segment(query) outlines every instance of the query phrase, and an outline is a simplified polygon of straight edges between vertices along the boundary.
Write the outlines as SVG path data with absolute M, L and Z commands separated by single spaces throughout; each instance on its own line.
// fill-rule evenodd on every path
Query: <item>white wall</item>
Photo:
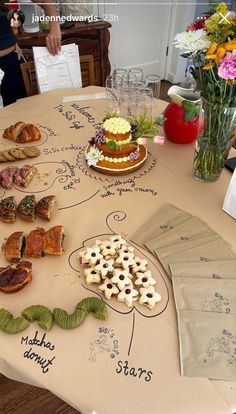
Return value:
M 165 78 L 166 79 L 173 83 L 177 83 L 182 81 L 184 79 L 187 62 L 187 59 L 181 57 L 181 51 L 173 46 L 174 36 L 178 33 L 186 30 L 186 27 L 194 20 L 195 10 L 195 3 L 190 4 L 188 0 L 179 0 L 177 1 L 182 4 L 173 4 L 172 8 L 169 39 L 169 52 L 167 60 Z
M 163 4 L 146 5 L 143 0 L 135 0 L 135 2 L 140 4 L 131 5 L 129 0 L 123 0 L 122 3 L 129 3 L 120 5 L 105 5 L 105 12 L 114 16 L 114 21 L 110 30 L 111 38 L 109 48 L 109 57 L 112 68 L 123 67 L 142 67 L 145 73 L 155 73 L 164 78 L 165 68 L 165 59 L 169 28 L 171 6 Z

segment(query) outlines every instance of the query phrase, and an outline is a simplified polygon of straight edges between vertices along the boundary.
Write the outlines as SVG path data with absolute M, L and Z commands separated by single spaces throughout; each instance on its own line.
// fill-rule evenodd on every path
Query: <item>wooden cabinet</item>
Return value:
M 62 44 L 75 43 L 79 46 L 79 51 L 80 55 L 93 55 L 94 59 L 95 73 L 95 84 L 98 86 L 105 86 L 105 82 L 106 78 L 110 72 L 110 64 L 108 56 L 108 47 L 110 39 L 109 27 L 111 27 L 110 23 L 103 21 L 89 23 L 77 22 L 72 28 L 66 29 L 62 29 Z M 24 54 L 27 60 L 32 60 L 32 46 L 45 46 L 45 39 L 47 35 L 47 32 L 37 32 L 39 33 L 29 34 L 23 33 L 18 35 L 18 43 Z M 88 86 L 88 70 L 87 66 L 82 64 L 81 66 L 83 86 Z

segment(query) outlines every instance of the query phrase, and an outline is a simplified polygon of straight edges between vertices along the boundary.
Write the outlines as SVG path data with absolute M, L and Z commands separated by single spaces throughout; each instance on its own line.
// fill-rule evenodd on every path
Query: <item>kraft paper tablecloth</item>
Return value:
M 231 245 L 235 244 L 234 220 L 221 209 L 230 176 L 228 170 L 223 172 L 218 182 L 210 184 L 201 183 L 193 179 L 191 173 L 194 144 L 180 146 L 167 141 L 163 147 L 152 144 L 148 145 L 149 155 L 146 163 L 141 170 L 127 176 L 113 177 L 102 175 L 88 168 L 84 160 L 83 150 L 88 140 L 93 136 L 97 123 L 101 122 L 107 108 L 105 100 L 62 103 L 63 96 L 100 92 L 101 88 L 92 87 L 81 90 L 71 90 L 57 91 L 22 100 L 0 111 L 0 134 L 8 126 L 20 120 L 38 124 L 42 134 L 41 142 L 35 144 L 41 149 L 41 156 L 33 160 L 39 172 L 27 189 L 15 188 L 5 193 L 0 188 L 0 197 L 15 195 L 17 202 L 26 194 L 35 194 L 37 199 L 50 194 L 57 195 L 58 209 L 49 224 L 38 220 L 33 223 L 27 223 L 18 219 L 14 225 L 1 224 L 0 243 L 14 231 L 21 230 L 27 232 L 40 225 L 46 229 L 54 225 L 63 224 L 65 228 L 65 253 L 60 257 L 47 257 L 33 261 L 33 282 L 20 292 L 9 296 L 0 294 L 0 307 L 5 307 L 16 316 L 27 306 L 40 303 L 50 308 L 61 307 L 70 312 L 81 299 L 92 294 L 83 285 L 83 279 L 76 256 L 84 241 L 88 244 L 113 232 L 121 234 L 127 239 L 164 204 L 170 203 L 205 221 Z M 147 256 L 154 276 L 158 278 L 163 297 L 161 303 L 152 311 L 139 307 L 131 311 L 113 298 L 109 303 L 109 319 L 105 322 L 97 321 L 90 315 L 82 326 L 72 331 L 64 331 L 55 326 L 45 335 L 35 323 L 21 334 L 11 336 L 0 332 L 0 371 L 11 378 L 31 383 L 48 389 L 85 414 L 95 411 L 100 414 L 128 414 L 132 412 L 151 414 L 227 414 L 235 409 L 234 384 L 221 381 L 217 382 L 206 379 L 181 377 L 180 372 L 176 318 L 171 284 L 157 260 L 142 248 L 138 247 L 140 256 Z M 48 371 L 43 373 L 40 365 L 29 359 L 32 351 L 48 360 Z M 12 142 L 0 137 L 0 149 L 12 147 Z M 156 113 L 160 113 L 167 104 L 158 101 Z M 36 336 L 41 342 L 41 346 L 29 342 Z M 1 255 L 1 267 L 8 264 Z M 102 340 L 106 342 L 106 350 L 100 346 Z M 16 165 L 24 165 L 23 160 Z

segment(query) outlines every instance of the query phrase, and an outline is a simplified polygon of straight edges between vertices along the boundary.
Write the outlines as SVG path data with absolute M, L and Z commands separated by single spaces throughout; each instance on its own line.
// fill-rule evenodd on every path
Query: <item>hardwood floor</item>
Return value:
M 78 414 L 80 413 L 51 393 L 49 391 L 11 380 L 0 374 L 0 414 Z M 160 99 L 170 101 L 167 92 L 172 83 L 166 81 L 162 81 L 160 95 Z
M 48 391 L 40 388 L 35 387 L 22 383 L 10 380 L 4 376 L 0 374 L 0 413 L 3 414 L 78 414 L 80 413 Z

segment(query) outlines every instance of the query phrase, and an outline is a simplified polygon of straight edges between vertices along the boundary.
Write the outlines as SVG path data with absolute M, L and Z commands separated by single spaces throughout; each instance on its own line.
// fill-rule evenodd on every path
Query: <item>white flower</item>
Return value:
M 96 165 L 99 160 L 101 159 L 102 151 L 98 151 L 100 150 L 96 147 L 94 145 L 93 148 L 92 146 L 88 152 L 87 151 L 86 158 L 88 166 L 92 166 Z
M 203 28 L 198 30 L 194 31 L 183 32 L 176 35 L 173 42 L 176 48 L 179 48 L 185 52 L 183 53 L 195 53 L 199 51 L 203 51 L 207 49 L 210 46 L 211 42 L 206 39 L 206 33 Z

